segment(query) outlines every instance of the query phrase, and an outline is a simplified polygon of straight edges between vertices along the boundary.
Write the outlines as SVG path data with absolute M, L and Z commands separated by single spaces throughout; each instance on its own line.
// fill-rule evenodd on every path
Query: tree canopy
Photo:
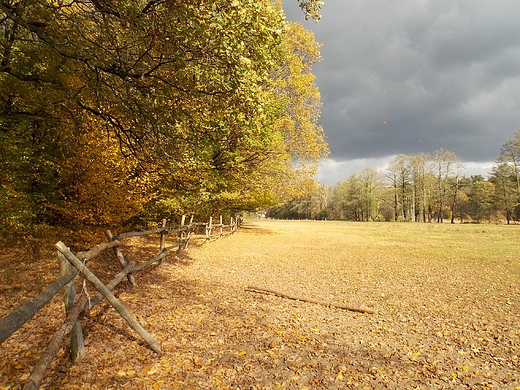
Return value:
M 300 25 L 285 22 L 281 4 L 266 0 L 204 1 L 183 2 L 175 1 L 44 1 L 12 0 L 0 3 L 0 16 L 4 34 L 0 39 L 0 95 L 2 155 L 7 157 L 0 165 L 2 214 L 0 224 L 8 227 L 30 222 L 59 223 L 70 221 L 92 224 L 114 224 L 145 216 L 154 217 L 162 213 L 206 212 L 210 209 L 235 210 L 271 205 L 279 199 L 280 180 L 292 178 L 294 188 L 312 177 L 316 161 L 328 152 L 322 130 L 318 123 L 320 100 L 310 66 L 319 59 L 319 48 L 312 35 Z M 319 2 L 300 2 L 307 15 L 318 18 Z

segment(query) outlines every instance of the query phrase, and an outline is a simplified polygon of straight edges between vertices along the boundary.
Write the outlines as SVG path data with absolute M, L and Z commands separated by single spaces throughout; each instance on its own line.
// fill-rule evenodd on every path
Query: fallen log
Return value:
M 328 307 L 332 307 L 341 309 L 346 310 L 364 313 L 368 313 L 372 314 L 375 313 L 375 309 L 363 307 L 358 307 L 346 304 L 336 304 L 329 302 L 317 300 L 316 299 L 294 296 L 277 291 L 269 289 L 252 286 L 248 286 L 245 290 L 251 292 L 264 294 L 273 295 L 288 299 L 301 301 L 311 303 L 317 304 Z

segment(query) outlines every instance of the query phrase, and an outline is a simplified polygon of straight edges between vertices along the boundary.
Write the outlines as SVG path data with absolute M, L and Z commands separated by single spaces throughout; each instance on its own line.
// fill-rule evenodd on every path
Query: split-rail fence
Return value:
M 232 234 L 239 228 L 241 221 L 239 217 L 231 218 L 229 224 L 223 224 L 222 215 L 218 223 L 214 223 L 211 217 L 208 222 L 195 223 L 192 216 L 188 224 L 184 215 L 179 228 L 174 229 L 167 226 L 167 221 L 163 219 L 161 227 L 153 230 L 122 233 L 114 236 L 110 231 L 106 231 L 107 241 L 97 245 L 88 251 L 74 253 L 61 241 L 56 244 L 60 273 L 60 277 L 49 284 L 40 294 L 0 320 L 0 343 L 5 341 L 28 321 L 41 309 L 51 301 L 58 292 L 62 291 L 66 315 L 64 322 L 54 333 L 46 349 L 33 369 L 24 386 L 24 390 L 38 389 L 47 369 L 56 355 L 65 337 L 70 334 L 71 359 L 74 360 L 85 354 L 81 319 L 98 303 L 105 298 L 127 322 L 132 329 L 145 341 L 154 352 L 161 353 L 160 345 L 129 312 L 111 292 L 125 277 L 133 286 L 137 286 L 134 274 L 153 263 L 161 264 L 168 252 L 176 249 L 179 254 L 187 248 L 189 241 L 202 240 L 206 242 Z M 127 261 L 121 249 L 124 238 L 153 235 L 158 234 L 160 238 L 158 255 L 147 261 L 137 264 L 133 261 Z M 105 286 L 87 266 L 88 262 L 107 249 L 112 249 L 115 257 L 123 269 Z M 94 285 L 99 292 L 91 298 L 85 291 L 78 297 L 75 290 L 74 280 L 81 273 L 86 280 Z M 176 237 L 174 245 L 166 246 L 167 236 Z

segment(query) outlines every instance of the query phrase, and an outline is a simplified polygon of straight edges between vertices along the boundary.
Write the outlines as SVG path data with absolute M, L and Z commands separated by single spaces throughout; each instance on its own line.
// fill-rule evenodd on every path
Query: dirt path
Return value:
M 162 344 L 163 354 L 159 357 L 143 344 L 112 309 L 101 304 L 85 322 L 88 355 L 72 366 L 67 360 L 64 351 L 43 383 L 48 388 L 133 389 L 306 389 L 520 389 L 520 328 L 518 320 L 520 301 L 518 275 L 511 272 L 517 265 L 491 264 L 477 268 L 469 260 L 463 264 L 453 260 L 425 259 L 408 251 L 404 242 L 402 259 L 385 249 L 385 242 L 373 246 L 353 228 L 333 224 L 320 234 L 298 223 L 258 221 L 250 223 L 231 237 L 191 249 L 186 264 L 170 261 L 136 278 L 143 289 L 133 290 L 127 287 L 119 290 L 118 297 Z M 275 289 L 294 295 L 376 308 L 376 314 L 363 314 L 244 291 L 248 284 Z

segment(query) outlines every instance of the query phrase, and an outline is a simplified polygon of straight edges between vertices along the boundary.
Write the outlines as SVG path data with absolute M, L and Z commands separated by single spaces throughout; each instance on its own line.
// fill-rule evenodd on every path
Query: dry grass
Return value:
M 164 353 L 159 356 L 150 351 L 127 327 L 113 309 L 101 305 L 84 323 L 88 341 L 86 357 L 70 365 L 63 350 L 43 384 L 49 388 L 149 389 L 195 388 L 272 389 L 279 388 L 302 389 L 520 389 L 520 329 L 518 317 L 520 306 L 520 226 L 410 224 L 276 221 L 252 220 L 236 234 L 208 245 L 193 246 L 183 264 L 171 258 L 159 267 L 135 276 L 141 288 L 135 291 L 124 285 L 118 292 L 119 297 L 162 344 Z M 11 355 L 15 352 L 16 362 L 0 365 L 6 374 L 0 378 L 0 386 L 21 386 L 25 372 L 39 353 L 43 343 L 32 337 L 8 351 Z M 361 314 L 244 291 L 248 285 L 270 288 L 294 295 L 375 308 L 376 314 Z M 24 334 L 15 335 L 1 347 L 1 354 Z

